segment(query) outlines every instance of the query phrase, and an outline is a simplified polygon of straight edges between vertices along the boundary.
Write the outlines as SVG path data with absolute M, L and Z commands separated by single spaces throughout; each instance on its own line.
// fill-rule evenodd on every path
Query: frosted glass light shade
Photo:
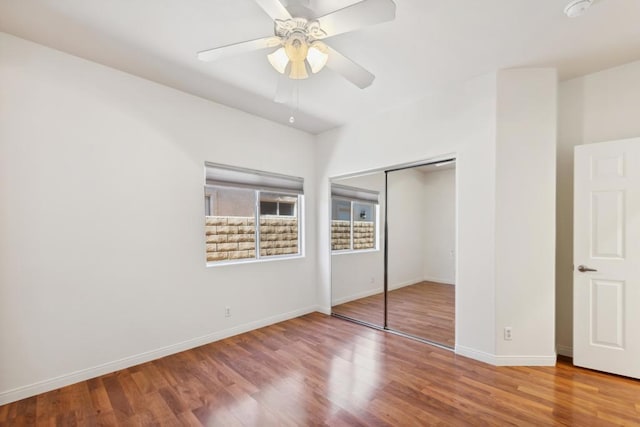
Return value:
M 328 54 L 322 50 L 322 46 L 316 45 L 312 45 L 308 50 L 307 56 L 306 58 L 308 62 L 312 72 L 314 74 L 320 71 L 326 65 L 328 58 Z
M 294 34 L 290 38 L 286 40 L 284 47 L 286 55 L 293 62 L 303 61 L 306 57 L 309 46 L 304 38 L 300 35 Z
M 285 43 L 284 48 L 286 55 L 290 61 L 290 68 L 289 77 L 292 79 L 304 79 L 308 78 L 305 62 L 309 46 L 302 35 L 294 33 Z
M 289 61 L 289 59 L 285 51 L 284 47 L 281 47 L 271 54 L 267 55 L 268 59 L 271 64 L 279 73 L 284 74 Z
M 304 59 L 301 61 L 291 62 L 291 67 L 289 77 L 292 79 L 304 79 L 308 78 L 308 74 L 306 69 L 306 65 Z

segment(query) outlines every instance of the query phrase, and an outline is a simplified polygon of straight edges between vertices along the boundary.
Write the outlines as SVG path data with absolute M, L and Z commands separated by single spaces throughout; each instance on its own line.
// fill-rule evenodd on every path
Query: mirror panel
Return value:
M 333 191 L 331 206 L 331 238 L 332 254 L 331 259 L 332 313 L 380 327 L 384 327 L 384 237 L 382 233 L 384 222 L 384 197 L 385 175 L 383 171 L 359 176 L 331 180 Z M 378 204 L 371 200 L 375 193 Z
M 387 273 L 388 277 L 388 328 L 413 336 L 450 347 L 455 346 L 455 251 L 455 165 L 451 164 L 438 167 L 431 165 L 387 172 L 388 255 Z

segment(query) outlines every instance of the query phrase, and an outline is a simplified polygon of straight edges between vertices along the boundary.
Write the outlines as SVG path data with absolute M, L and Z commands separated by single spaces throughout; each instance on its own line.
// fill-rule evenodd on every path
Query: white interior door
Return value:
M 574 213 L 574 365 L 633 377 L 640 378 L 640 138 L 576 146 L 575 151 Z

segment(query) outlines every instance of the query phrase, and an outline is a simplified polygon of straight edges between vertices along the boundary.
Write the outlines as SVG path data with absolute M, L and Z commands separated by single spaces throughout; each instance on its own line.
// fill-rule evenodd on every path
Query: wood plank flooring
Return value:
M 290 426 L 327 425 L 331 426 L 506 425 L 526 426 L 561 425 L 589 426 L 640 425 L 640 381 L 576 368 L 564 359 L 555 367 L 495 367 L 458 356 L 448 351 L 318 313 L 314 313 L 204 346 L 0 407 L 0 426 L 70 425 L 264 426 L 281 425 Z
M 388 328 L 426 339 L 453 348 L 455 344 L 455 286 L 446 284 L 425 281 L 389 292 Z M 332 307 L 332 311 L 337 314 L 363 321 L 376 325 L 383 326 L 383 293 L 370 296 Z

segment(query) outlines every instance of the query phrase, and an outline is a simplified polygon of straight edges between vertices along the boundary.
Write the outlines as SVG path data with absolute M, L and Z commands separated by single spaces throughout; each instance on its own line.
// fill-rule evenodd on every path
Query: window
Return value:
M 205 210 L 206 259 L 208 264 L 227 263 L 298 256 L 302 255 L 302 223 L 303 179 L 209 163 L 205 164 L 206 175 L 204 201 Z
M 377 249 L 378 234 L 377 219 L 379 193 L 374 191 L 332 184 L 331 242 L 333 251 L 348 251 L 371 250 Z
M 298 198 L 289 196 L 270 193 L 262 193 L 260 199 L 260 214 L 263 215 L 286 216 L 295 216 L 295 209 Z

